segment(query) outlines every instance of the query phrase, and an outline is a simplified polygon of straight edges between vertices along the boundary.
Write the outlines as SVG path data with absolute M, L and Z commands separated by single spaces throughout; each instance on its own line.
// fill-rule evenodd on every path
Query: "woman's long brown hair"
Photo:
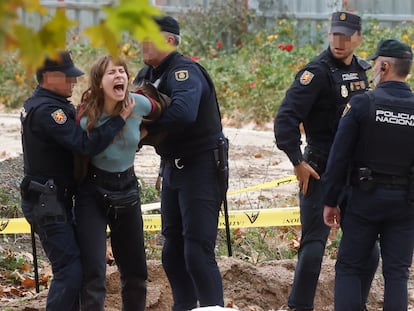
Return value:
M 112 61 L 115 65 L 124 67 L 126 73 L 129 81 L 129 72 L 126 63 L 121 59 L 115 59 L 108 55 L 101 57 L 95 61 L 90 70 L 89 75 L 89 87 L 82 95 L 81 100 L 81 104 L 84 105 L 83 110 L 79 117 L 86 116 L 87 120 L 86 130 L 89 132 L 95 127 L 103 111 L 104 103 L 104 93 L 101 84 L 103 76 L 110 61 Z M 121 101 L 117 103 L 112 115 L 119 115 L 124 103 L 128 100 L 128 89 L 125 98 Z

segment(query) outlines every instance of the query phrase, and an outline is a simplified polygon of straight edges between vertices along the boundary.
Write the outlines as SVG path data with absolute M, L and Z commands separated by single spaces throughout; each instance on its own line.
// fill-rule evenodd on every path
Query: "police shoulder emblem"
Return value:
M 188 79 L 189 75 L 188 70 L 180 70 L 175 72 L 175 79 L 178 81 L 184 81 Z
M 302 74 L 300 78 L 300 83 L 303 85 L 308 85 L 312 80 L 314 76 L 314 74 L 309 71 L 305 70 Z
M 63 124 L 67 121 L 67 117 L 63 110 L 61 109 L 56 109 L 51 115 L 54 121 L 58 124 Z
M 343 111 L 342 116 L 343 118 L 351 108 L 351 104 L 349 103 L 347 103 Z

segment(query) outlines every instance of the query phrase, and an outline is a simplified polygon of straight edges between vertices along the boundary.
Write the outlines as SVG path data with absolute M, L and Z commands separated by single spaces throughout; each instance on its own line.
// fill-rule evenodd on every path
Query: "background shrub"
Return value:
M 182 27 L 182 44 L 179 49 L 181 53 L 201 63 L 209 72 L 215 82 L 223 116 L 232 126 L 252 122 L 259 126 L 272 120 L 288 87 L 292 82 L 297 71 L 327 46 L 326 35 L 326 22 L 314 26 L 309 20 L 309 27 L 302 21 L 300 27 L 295 19 L 275 18 L 274 23 L 265 27 L 261 24 L 260 20 L 237 3 L 241 1 L 227 1 L 210 7 L 208 12 L 194 10 L 178 17 Z M 36 84 L 34 77 L 27 77 L 15 53 L 5 53 L 0 61 L 0 103 L 10 109 L 19 109 L 25 100 L 31 93 Z M 386 38 L 396 38 L 414 47 L 414 28 L 413 21 L 404 22 L 393 28 L 383 26 L 375 19 L 364 20 L 363 30 L 364 42 L 355 52 L 364 59 L 373 53 L 379 40 Z M 67 47 L 73 51 L 75 61 L 86 73 L 97 56 L 106 52 L 100 49 L 91 48 L 78 35 L 73 35 Z M 132 79 L 143 65 L 140 60 L 140 47 L 138 43 L 126 37 L 121 48 L 121 56 L 127 60 Z M 80 94 L 87 88 L 87 75 L 81 77 L 72 99 L 75 104 L 79 103 Z M 412 85 L 414 81 L 411 75 L 407 82 Z

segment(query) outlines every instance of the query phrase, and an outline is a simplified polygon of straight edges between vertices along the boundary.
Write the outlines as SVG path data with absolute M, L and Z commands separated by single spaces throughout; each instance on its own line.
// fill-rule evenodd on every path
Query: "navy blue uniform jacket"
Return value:
M 198 64 L 177 52 L 172 52 L 158 67 L 154 68 L 147 66 L 142 69 L 133 83 L 139 83 L 139 79 L 146 79 L 153 83 L 159 80 L 158 90 L 171 98 L 171 104 L 157 121 L 146 128 L 152 133 L 167 131 L 168 135 L 156 148 L 157 153 L 163 158 L 167 159 L 191 157 L 206 151 L 217 148 L 218 138 L 223 137 L 221 119 L 214 86 L 207 72 Z

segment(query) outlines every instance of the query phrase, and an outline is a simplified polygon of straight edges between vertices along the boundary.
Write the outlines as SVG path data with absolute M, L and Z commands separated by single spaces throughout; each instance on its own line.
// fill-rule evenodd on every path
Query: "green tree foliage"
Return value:
M 41 25 L 40 29 L 36 30 L 29 26 L 22 24 L 19 19 L 18 11 L 22 10 L 31 13 L 36 13 L 42 16 L 48 15 L 47 9 L 40 4 L 40 0 L 0 0 L 0 47 L 2 51 L 18 51 L 17 57 L 21 62 L 29 76 L 40 66 L 46 54 L 53 58 L 57 56 L 57 51 L 67 49 L 66 35 L 70 29 L 78 23 L 68 18 L 64 7 L 58 8 L 53 16 Z M 151 17 L 162 14 L 156 7 L 150 5 L 148 1 L 136 0 L 121 0 L 115 5 L 102 8 L 106 14 L 106 18 L 97 25 L 93 25 L 87 28 L 84 33 L 89 39 L 92 45 L 96 47 L 104 47 L 112 56 L 119 56 L 120 42 L 124 33 L 130 34 L 135 39 L 139 41 L 149 38 L 161 47 L 166 47 L 162 36 L 157 25 Z

